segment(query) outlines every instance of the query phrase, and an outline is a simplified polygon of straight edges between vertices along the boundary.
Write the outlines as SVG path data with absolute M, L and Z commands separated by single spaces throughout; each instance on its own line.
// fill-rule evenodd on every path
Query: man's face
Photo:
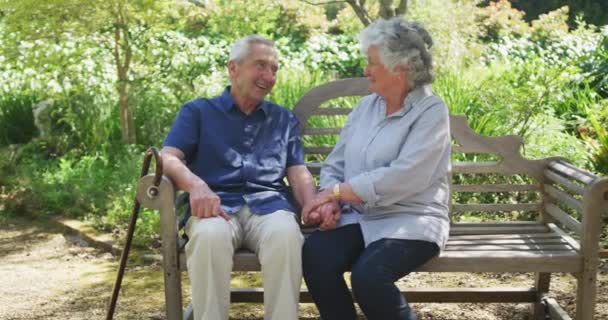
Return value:
M 240 63 L 233 60 L 228 63 L 229 72 L 232 82 L 232 88 L 231 93 L 246 103 L 259 104 L 270 91 L 276 82 L 276 75 L 278 68 L 278 63 L 275 51 L 270 47 L 264 44 L 255 43 L 250 45 L 250 50 L 248 54 Z

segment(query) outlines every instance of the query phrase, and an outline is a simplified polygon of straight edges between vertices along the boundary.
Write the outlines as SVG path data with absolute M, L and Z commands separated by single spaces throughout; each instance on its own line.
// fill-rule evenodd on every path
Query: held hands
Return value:
M 319 193 L 311 200 L 306 203 L 302 211 L 303 221 L 305 225 L 319 225 L 320 230 L 330 230 L 336 228 L 337 222 L 340 218 L 341 212 L 340 206 L 331 192 L 331 191 L 326 190 L 320 193 Z
M 220 200 L 219 196 L 212 191 L 205 185 L 201 185 L 191 190 L 189 195 L 190 199 L 191 211 L 192 215 L 200 218 L 221 217 L 227 220 L 230 220 L 230 216 L 224 212 L 220 205 Z

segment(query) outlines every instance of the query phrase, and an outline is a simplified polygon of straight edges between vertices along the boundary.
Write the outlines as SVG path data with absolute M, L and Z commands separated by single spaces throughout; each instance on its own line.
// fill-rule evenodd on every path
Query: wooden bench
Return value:
M 532 303 L 534 319 L 544 319 L 546 313 L 554 319 L 570 319 L 554 300 L 545 298 L 549 290 L 551 272 L 570 273 L 576 277 L 578 286 L 576 297 L 576 320 L 593 320 L 596 297 L 596 275 L 599 263 L 598 250 L 602 218 L 608 207 L 608 180 L 575 167 L 562 158 L 550 158 L 538 160 L 524 159 L 520 154 L 522 139 L 516 136 L 488 137 L 476 134 L 469 127 L 465 116 L 452 115 L 450 119 L 453 142 L 453 165 L 451 183 L 451 210 L 452 226 L 447 247 L 439 256 L 420 268 L 419 272 L 483 272 L 498 273 L 527 272 L 536 274 L 534 284 L 526 288 L 445 288 L 409 289 L 403 293 L 409 302 L 487 302 Z M 141 178 L 137 198 L 146 207 L 160 210 L 167 319 L 191 318 L 191 306 L 183 313 L 180 273 L 186 266 L 176 215 L 176 191 L 170 180 L 164 177 L 156 194 L 152 185 L 153 175 Z M 309 163 L 309 167 L 314 174 L 318 174 L 321 164 L 319 160 L 331 150 L 331 145 L 314 145 L 314 136 L 337 136 L 340 127 L 318 127 L 320 123 L 343 123 L 350 109 L 335 106 L 331 99 L 369 94 L 367 79 L 361 78 L 334 81 L 314 88 L 304 95 L 293 110 L 302 124 L 307 159 L 318 159 Z M 252 252 L 241 250 L 234 255 L 234 271 L 260 271 L 259 261 Z M 249 288 L 232 290 L 232 302 L 262 302 L 263 288 Z M 462 222 L 472 212 L 474 216 L 495 221 L 473 222 Z M 304 288 L 301 292 L 301 302 L 313 302 Z M 330 121 L 310 120 L 315 118 L 334 119 Z M 305 234 L 312 230 L 302 228 Z

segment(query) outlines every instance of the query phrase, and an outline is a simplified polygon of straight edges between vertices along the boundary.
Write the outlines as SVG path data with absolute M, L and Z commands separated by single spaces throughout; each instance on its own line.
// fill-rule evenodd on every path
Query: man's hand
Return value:
M 303 210 L 302 216 L 302 220 L 304 225 L 307 226 L 315 226 L 320 224 L 322 220 L 320 212 L 318 210 L 314 210 L 306 214 Z
M 201 218 L 207 218 L 220 216 L 227 220 L 230 220 L 230 216 L 224 212 L 220 205 L 220 200 L 219 196 L 212 191 L 205 185 L 202 185 L 197 187 L 190 191 L 189 198 L 190 196 L 191 213 L 193 216 Z
M 331 193 L 326 191 L 319 193 L 312 199 L 305 204 L 302 213 L 303 221 L 305 225 L 315 225 L 320 224 L 320 229 L 325 230 L 334 229 L 340 217 L 340 209 L 339 205 Z

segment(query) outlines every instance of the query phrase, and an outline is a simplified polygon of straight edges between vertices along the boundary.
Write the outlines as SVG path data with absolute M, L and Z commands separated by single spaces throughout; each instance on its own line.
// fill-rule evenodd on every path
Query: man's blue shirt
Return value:
M 264 100 L 250 116 L 242 112 L 235 103 L 228 86 L 220 96 L 209 99 L 199 98 L 189 101 L 182 106 L 162 146 L 176 147 L 184 153 L 187 166 L 195 174 L 203 179 L 220 198 L 222 207 L 226 213 L 235 213 L 246 203 L 255 214 L 267 214 L 281 209 L 294 211 L 287 194 L 284 179 L 288 167 L 304 163 L 298 120 L 292 112 L 285 108 Z

